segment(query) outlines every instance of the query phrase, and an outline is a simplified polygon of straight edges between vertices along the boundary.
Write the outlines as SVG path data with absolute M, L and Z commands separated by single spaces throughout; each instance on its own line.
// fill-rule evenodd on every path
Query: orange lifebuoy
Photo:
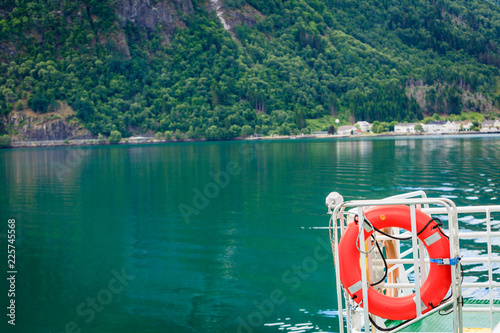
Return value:
M 360 253 L 356 245 L 359 231 L 359 226 L 355 223 L 351 223 L 344 232 L 339 244 L 339 264 L 341 283 L 354 301 L 362 306 L 363 297 L 362 292 L 360 260 Z M 382 318 L 394 320 L 408 320 L 416 317 L 416 311 L 415 294 L 399 297 L 392 297 L 377 292 L 374 287 L 368 286 L 368 306 L 369 312 Z M 431 262 L 427 278 L 420 289 L 422 304 L 422 313 L 429 311 L 440 303 L 446 295 L 451 285 L 451 268 L 447 265 L 440 265 Z M 450 258 L 450 249 L 449 240 L 439 232 L 435 222 L 426 228 L 426 226 L 431 219 L 428 215 L 417 209 L 416 214 L 416 225 L 419 233 L 418 238 L 424 243 L 430 258 L 438 259 Z M 395 227 L 411 230 L 410 213 L 410 207 L 402 205 L 396 206 L 379 206 L 365 211 L 365 217 L 375 228 L 380 229 L 388 227 Z M 365 231 L 365 239 L 369 238 L 373 231 Z

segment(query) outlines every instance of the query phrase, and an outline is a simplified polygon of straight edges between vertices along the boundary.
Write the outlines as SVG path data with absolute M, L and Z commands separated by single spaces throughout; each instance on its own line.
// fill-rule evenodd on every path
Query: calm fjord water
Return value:
M 108 147 L 0 150 L 0 233 L 7 234 L 7 219 L 16 219 L 16 327 L 7 326 L 5 313 L 0 326 L 2 332 L 192 332 L 279 332 L 283 325 L 302 327 L 309 332 L 338 331 L 334 274 L 326 231 L 311 228 L 328 224 L 324 200 L 329 191 L 339 191 L 346 199 L 379 198 L 423 188 L 431 196 L 447 196 L 461 204 L 498 204 L 500 177 L 500 136 L 467 137 L 393 138 L 259 142 L 217 142 Z M 0 234 L 2 270 L 7 271 L 7 238 Z M 1 307 L 6 314 L 8 286 L 4 278 L 1 287 Z

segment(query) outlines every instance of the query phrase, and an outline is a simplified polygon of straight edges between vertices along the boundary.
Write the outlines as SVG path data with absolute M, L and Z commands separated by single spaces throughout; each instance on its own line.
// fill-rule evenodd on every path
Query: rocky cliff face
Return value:
M 424 84 L 422 80 L 415 81 L 411 80 L 407 82 L 406 93 L 409 98 L 414 98 L 419 105 L 426 113 L 431 114 L 437 112 L 441 113 L 442 111 L 435 109 L 433 105 L 428 102 L 428 93 L 433 89 L 435 98 L 440 97 L 443 102 L 446 98 L 444 91 L 445 89 L 451 87 L 447 84 L 436 84 L 431 86 Z M 461 97 L 463 107 L 463 111 L 473 112 L 477 112 L 485 114 L 492 113 L 497 113 L 496 108 L 492 100 L 489 99 L 480 93 L 473 93 L 464 88 Z
M 53 140 L 76 139 L 87 139 L 92 138 L 91 133 L 82 127 L 72 112 L 65 111 L 58 113 L 50 113 L 39 115 L 29 110 L 25 110 L 21 112 L 11 112 L 7 117 L 5 121 L 6 128 L 12 136 L 13 141 L 42 141 Z
M 234 30 L 236 26 L 241 25 L 245 25 L 249 27 L 253 27 L 256 23 L 264 19 L 264 15 L 246 3 L 245 5 L 238 9 L 234 10 L 225 10 L 224 15 L 225 13 L 225 20 L 230 28 Z
M 128 22 L 139 25 L 144 28 L 152 30 L 161 25 L 167 32 L 171 32 L 176 27 L 183 27 L 181 15 L 194 15 L 194 7 L 191 0 L 162 0 L 158 1 L 144 0 L 117 0 L 116 4 L 116 8 L 120 24 L 123 26 Z M 246 4 L 237 10 L 227 10 L 223 5 L 223 0 L 210 0 L 207 4 L 206 9 L 215 12 L 226 30 L 232 30 L 235 26 L 244 24 L 252 27 L 258 20 L 263 19 L 263 15 L 252 7 Z
M 157 25 L 161 25 L 170 32 L 173 28 L 179 25 L 180 19 L 179 14 L 192 15 L 194 12 L 193 5 L 191 0 L 179 0 L 157 1 L 153 3 L 149 0 L 117 0 L 117 12 L 120 23 L 123 27 L 128 21 L 148 29 L 155 29 Z

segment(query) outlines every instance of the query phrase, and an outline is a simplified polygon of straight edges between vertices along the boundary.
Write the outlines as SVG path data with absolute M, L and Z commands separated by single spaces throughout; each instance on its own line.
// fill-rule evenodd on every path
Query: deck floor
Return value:
M 446 315 L 442 315 L 438 313 L 433 314 L 424 318 L 401 330 L 401 332 L 453 332 L 453 314 Z M 481 333 L 491 332 L 490 325 L 490 313 L 475 313 L 463 312 L 463 321 L 464 333 L 474 332 Z M 464 300 L 464 307 L 489 307 L 489 300 Z M 495 313 L 493 319 L 494 323 L 493 328 L 500 322 L 500 313 Z M 392 321 L 387 323 L 387 326 L 393 326 L 398 323 Z M 500 304 L 500 301 L 494 301 L 495 304 Z

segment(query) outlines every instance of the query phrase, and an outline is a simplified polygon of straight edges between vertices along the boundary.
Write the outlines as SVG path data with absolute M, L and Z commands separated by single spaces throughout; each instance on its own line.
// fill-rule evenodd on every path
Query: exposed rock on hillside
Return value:
M 67 107 L 60 112 L 53 112 L 39 115 L 29 110 L 25 110 L 21 112 L 13 112 L 8 115 L 5 124 L 8 130 L 13 135 L 13 141 L 32 140 L 40 141 L 51 140 L 78 139 L 85 139 L 92 138 L 91 133 L 82 127 L 76 117 L 72 110 Z
M 422 80 L 411 80 L 407 83 L 406 92 L 408 98 L 414 98 L 419 105 L 427 114 L 438 113 L 443 113 L 447 106 L 446 90 L 451 88 L 449 84 L 436 84 L 431 86 L 423 84 Z M 485 114 L 498 112 L 492 101 L 479 92 L 475 93 L 465 90 L 461 91 L 462 110 L 465 111 L 477 112 Z
M 117 12 L 121 25 L 124 26 L 127 20 L 140 26 L 151 30 L 155 29 L 158 25 L 162 25 L 166 29 L 170 31 L 177 25 L 179 21 L 178 12 L 188 15 L 194 14 L 193 5 L 191 0 L 180 0 L 158 1 L 154 4 L 149 0 L 117 0 Z
M 243 25 L 250 27 L 252 27 L 258 22 L 264 19 L 264 15 L 254 8 L 246 4 L 240 8 L 233 10 L 225 10 L 225 18 L 227 23 L 231 29 L 235 29 L 236 26 Z
M 211 7 L 215 10 L 217 16 L 221 22 L 225 30 L 230 30 L 230 27 L 231 28 L 227 22 L 226 23 L 224 12 L 221 8 L 221 1 L 219 0 L 210 0 Z

